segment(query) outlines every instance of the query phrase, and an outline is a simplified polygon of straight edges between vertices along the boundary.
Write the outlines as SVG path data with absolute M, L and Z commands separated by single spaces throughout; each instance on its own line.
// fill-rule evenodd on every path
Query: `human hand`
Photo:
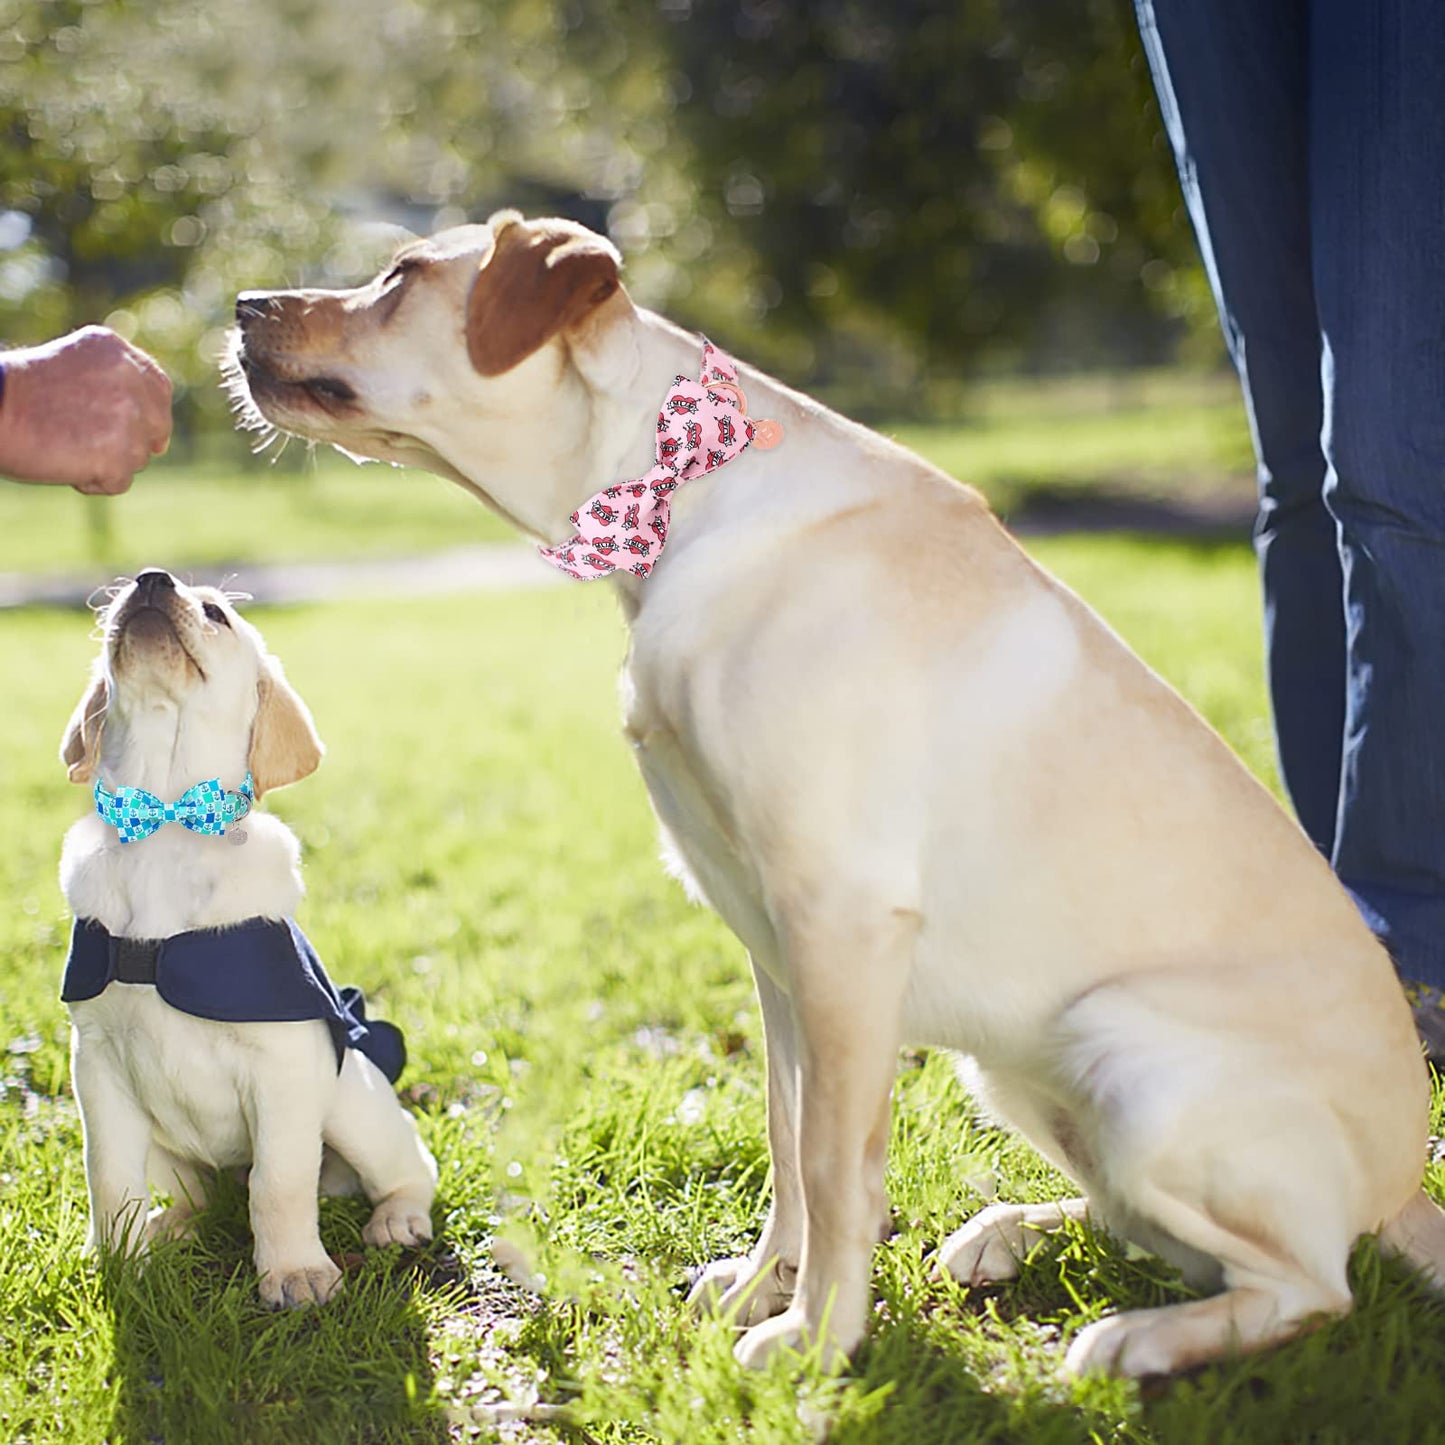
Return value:
M 171 433 L 171 382 L 155 359 L 105 327 L 88 326 L 43 345 L 0 352 L 4 373 L 3 397 L 0 401 L 0 474 L 20 480 L 71 485 L 83 493 L 118 494 L 128 489 L 134 474 L 168 446 Z

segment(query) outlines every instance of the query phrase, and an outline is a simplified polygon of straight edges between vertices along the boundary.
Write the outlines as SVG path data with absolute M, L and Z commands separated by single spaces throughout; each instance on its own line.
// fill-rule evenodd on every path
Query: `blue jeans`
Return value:
M 1407 977 L 1445 988 L 1445 0 L 1135 0 L 1140 28 L 1190 211 L 1248 408 L 1258 462 L 1260 502 L 1255 540 L 1262 572 L 1268 668 L 1282 776 L 1300 820 Z

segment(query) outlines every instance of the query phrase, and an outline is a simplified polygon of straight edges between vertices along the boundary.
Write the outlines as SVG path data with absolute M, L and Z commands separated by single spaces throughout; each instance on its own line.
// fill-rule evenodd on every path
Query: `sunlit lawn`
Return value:
M 66 488 L 20 486 L 0 481 L 0 571 L 94 574 L 96 581 L 158 560 L 177 568 L 325 558 L 423 554 L 440 548 L 508 539 L 510 530 L 455 485 L 428 474 L 352 462 L 328 449 L 307 456 L 299 447 L 277 467 L 248 461 L 238 440 L 231 456 L 196 462 L 167 457 L 139 475 L 129 492 L 118 498 L 87 499 Z
M 322 558 L 422 554 L 435 549 L 510 538 L 509 529 L 455 486 L 428 474 L 353 463 L 326 448 L 312 453 L 294 441 L 275 467 L 249 457 L 243 437 L 206 438 L 201 461 L 178 454 L 153 466 L 119 499 L 94 501 L 65 490 L 0 484 L 0 572 L 79 572 L 98 581 L 162 558 L 177 568 Z M 987 494 L 1002 511 L 1018 512 L 1043 495 L 1070 497 L 1101 489 L 1146 497 L 1248 494 L 1247 438 L 1236 390 L 1227 378 L 1160 373 L 1121 379 L 990 383 L 966 395 L 957 422 L 881 428 Z
M 1181 1297 L 1161 1268 L 1080 1233 L 1037 1258 L 1014 1287 L 971 1293 L 935 1277 L 929 1255 L 995 1178 L 1002 1197 L 1048 1197 L 1066 1187 L 1025 1149 L 980 1123 L 942 1057 L 907 1056 L 899 1081 L 889 1182 L 899 1233 L 877 1253 L 878 1311 L 854 1371 L 834 1385 L 807 1369 L 744 1377 L 733 1367 L 726 1327 L 689 1319 L 680 1301 L 690 1267 L 751 1242 L 766 1201 L 760 1026 L 739 944 L 661 873 L 646 799 L 616 727 L 613 676 L 624 642 L 612 603 L 596 589 L 271 611 L 256 617 L 312 706 L 332 752 L 316 777 L 267 801 L 301 833 L 311 890 L 301 918 L 337 977 L 358 982 L 408 1031 L 413 1061 L 403 1083 L 442 1166 L 438 1247 L 421 1260 L 358 1257 L 359 1206 L 331 1201 L 323 1214 L 326 1243 L 348 1259 L 348 1291 L 323 1312 L 271 1317 L 257 1306 L 239 1194 L 214 1207 L 197 1242 L 162 1250 L 143 1276 L 98 1273 L 82 1261 L 83 1187 L 79 1129 L 66 1084 L 64 1015 L 55 996 L 66 923 L 53 876 L 61 833 L 88 801 L 65 781 L 53 754 L 92 650 L 83 614 L 13 613 L 0 618 L 0 886 L 9 905 L 0 913 L 0 1046 L 8 1044 L 0 1122 L 0 1440 L 33 1442 L 166 1441 L 170 1445 L 414 1441 L 464 1437 L 470 1408 L 502 1400 L 565 1406 L 564 1421 L 503 1426 L 503 1438 L 608 1442 L 865 1441 L 934 1442 L 1415 1442 L 1445 1439 L 1445 1310 L 1362 1250 L 1357 1314 L 1270 1355 L 1156 1387 L 1061 1384 L 1056 1370 L 1071 1332 L 1105 1311 Z M 1036 548 L 1199 703 L 1255 768 L 1269 774 L 1251 561 L 1246 550 L 1119 540 L 1057 540 Z M 488 1265 L 498 1228 L 525 1245 L 547 1285 L 540 1299 L 508 1285 Z
M 1154 499 L 1220 497 L 1247 504 L 1252 491 L 1252 459 L 1246 421 L 1233 377 L 1215 374 L 1199 376 L 1166 372 L 1031 382 L 1013 379 L 980 386 L 971 396 L 962 422 L 882 428 L 953 475 L 980 487 L 1000 512 L 1022 512 L 1043 499 L 1078 498 L 1103 488 L 1114 494 Z

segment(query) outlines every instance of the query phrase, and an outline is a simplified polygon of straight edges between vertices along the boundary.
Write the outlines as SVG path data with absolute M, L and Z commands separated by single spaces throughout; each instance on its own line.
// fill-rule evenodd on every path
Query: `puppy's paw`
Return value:
M 787 1352 L 800 1354 L 810 1349 L 814 1342 L 813 1332 L 809 1329 L 802 1310 L 794 1304 L 780 1314 L 747 1330 L 735 1346 L 734 1355 L 738 1362 L 746 1368 L 763 1369 L 775 1355 Z M 822 1362 L 825 1369 L 836 1370 L 846 1364 L 850 1348 L 857 1340 L 845 1342 L 830 1331 L 822 1341 Z
M 371 1217 L 362 1232 L 363 1242 L 370 1247 L 383 1247 L 393 1244 L 409 1247 L 417 1246 L 431 1239 L 433 1234 L 427 1201 L 400 1195 L 385 1198 L 377 1204 Z
M 195 1229 L 196 1210 L 188 1205 L 172 1205 L 168 1207 L 151 1209 L 147 1219 L 145 1229 L 145 1239 L 147 1243 L 157 1241 L 176 1240 L 186 1237 Z
M 982 1210 L 944 1242 L 938 1254 L 939 1265 L 962 1284 L 976 1286 L 1016 1279 L 1022 1261 L 1034 1247 L 1060 1226 L 1062 1216 L 1057 1206 L 994 1204 Z
M 318 1259 L 291 1266 L 279 1266 L 263 1273 L 260 1280 L 260 1293 L 264 1304 L 274 1309 L 307 1307 L 324 1304 L 340 1291 L 342 1284 L 342 1272 L 331 1259 L 323 1254 Z

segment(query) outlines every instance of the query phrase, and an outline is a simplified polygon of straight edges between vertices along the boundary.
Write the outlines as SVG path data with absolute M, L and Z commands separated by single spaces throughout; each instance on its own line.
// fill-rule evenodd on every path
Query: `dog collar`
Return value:
M 766 451 L 782 441 L 782 428 L 775 420 L 749 420 L 734 361 L 704 339 L 701 380 L 695 382 L 678 374 L 663 404 L 657 420 L 656 465 L 642 477 L 608 486 L 587 500 L 570 518 L 578 534 L 556 547 L 538 549 L 543 557 L 558 569 L 579 580 L 590 580 L 622 571 L 646 579 L 665 543 L 670 521 L 670 495 L 682 483 L 728 463 L 753 444 Z
M 110 792 L 98 779 L 94 791 L 96 811 L 102 820 L 116 828 L 122 844 L 144 840 L 166 823 L 175 821 L 190 831 L 205 835 L 220 835 L 247 815 L 255 801 L 252 774 L 247 770 L 239 791 L 225 789 L 217 777 L 191 786 L 173 803 L 166 803 L 145 789 L 124 786 Z M 239 832 L 232 835 L 237 841 L 244 841 L 245 835 Z

